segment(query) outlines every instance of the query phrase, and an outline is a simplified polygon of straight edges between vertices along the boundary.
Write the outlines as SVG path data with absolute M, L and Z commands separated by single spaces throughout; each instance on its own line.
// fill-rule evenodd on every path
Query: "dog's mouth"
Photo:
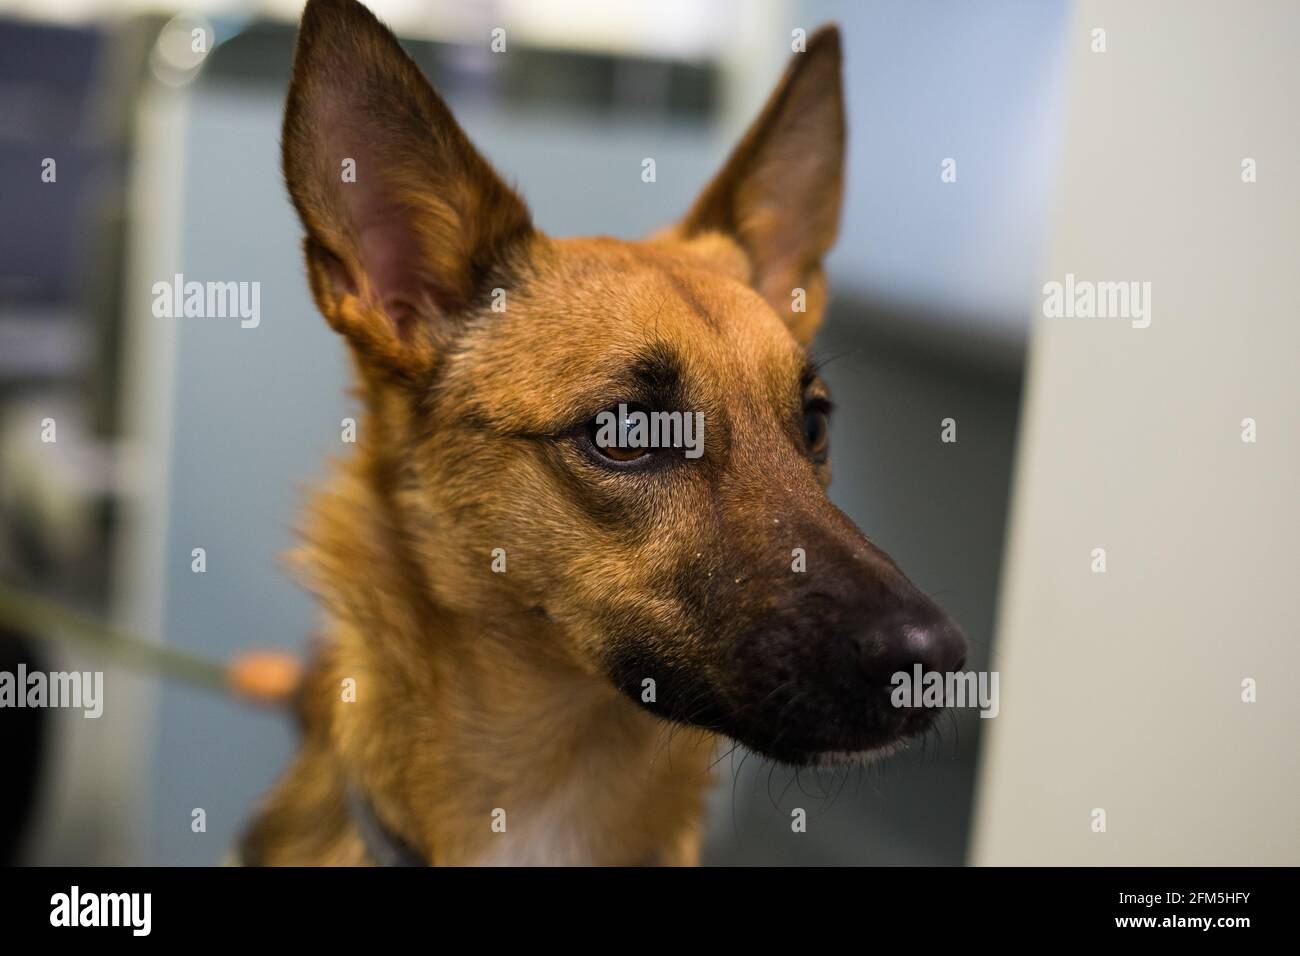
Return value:
M 862 765 L 880 761 L 906 749 L 910 741 L 925 734 L 933 726 L 936 712 L 893 708 L 888 712 L 870 703 L 858 700 L 855 707 L 847 702 L 810 701 L 796 714 L 789 713 L 774 723 L 745 726 L 740 721 L 715 729 L 757 753 L 778 762 L 796 766 L 832 767 Z
M 832 769 L 867 765 L 879 762 L 909 748 L 910 738 L 901 738 L 891 743 L 863 750 L 830 750 L 816 754 L 806 761 L 804 765 L 825 769 Z
M 862 765 L 882 760 L 906 748 L 909 741 L 930 731 L 939 710 L 892 706 L 886 687 L 853 691 L 846 688 L 821 689 L 812 684 L 786 683 L 776 688 L 737 696 L 708 686 L 701 681 L 670 672 L 659 679 L 656 695 L 646 695 L 644 683 L 617 682 L 625 694 L 645 709 L 670 722 L 704 729 L 731 739 L 763 757 L 792 766 L 832 767 Z

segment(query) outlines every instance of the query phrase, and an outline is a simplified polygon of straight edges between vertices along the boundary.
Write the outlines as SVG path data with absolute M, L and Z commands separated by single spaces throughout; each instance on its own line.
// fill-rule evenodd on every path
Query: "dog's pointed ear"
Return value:
M 712 231 L 724 233 L 740 245 L 749 261 L 750 283 L 788 323 L 797 339 L 807 345 L 819 325 L 827 296 L 821 260 L 836 238 L 841 204 L 845 139 L 839 31 L 835 26 L 824 26 L 810 37 L 804 53 L 796 53 L 766 106 L 675 231 L 686 238 Z
M 480 155 L 391 32 L 356 0 L 309 0 L 302 17 L 283 125 L 282 161 L 289 192 L 306 231 L 305 245 L 310 286 L 320 310 L 333 327 L 350 340 L 360 357 L 398 375 L 418 375 L 432 368 L 457 316 L 484 294 L 487 279 L 533 231 L 527 207 Z

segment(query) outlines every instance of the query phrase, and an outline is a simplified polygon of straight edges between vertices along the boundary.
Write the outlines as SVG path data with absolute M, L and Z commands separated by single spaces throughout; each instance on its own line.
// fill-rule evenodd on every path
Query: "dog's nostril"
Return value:
M 965 665 L 966 641 L 960 630 L 946 617 L 919 622 L 914 618 L 900 618 L 877 625 L 858 638 L 861 664 L 873 683 L 888 684 L 895 673 L 903 672 L 911 674 L 918 665 L 923 672 L 935 671 L 945 673 L 961 670 Z
M 950 672 L 958 670 L 964 665 L 966 653 L 966 641 L 962 634 L 951 621 L 946 618 L 931 625 L 910 628 L 906 639 L 913 650 L 913 656 L 927 670 Z

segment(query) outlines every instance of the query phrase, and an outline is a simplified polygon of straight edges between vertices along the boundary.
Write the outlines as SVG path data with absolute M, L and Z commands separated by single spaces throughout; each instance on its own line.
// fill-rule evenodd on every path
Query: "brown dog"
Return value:
M 244 862 L 269 864 L 438 863 L 638 864 L 695 862 L 716 733 L 786 763 L 829 763 L 877 752 L 928 726 L 932 712 L 889 706 L 891 673 L 959 668 L 965 655 L 962 635 L 828 499 L 827 393 L 805 353 L 826 301 L 821 262 L 838 228 L 844 134 L 838 33 L 829 27 L 812 36 L 727 164 L 680 223 L 645 242 L 549 238 L 535 229 L 526 206 L 480 156 L 390 32 L 353 0 L 311 0 L 303 16 L 283 132 L 284 174 L 303 225 L 309 282 L 322 315 L 351 345 L 365 409 L 355 458 L 344 464 L 312 509 L 303 561 L 329 615 L 328 630 L 302 690 L 303 748 L 241 845 Z M 594 439 L 597 415 L 616 406 L 703 414 L 708 439 L 695 459 L 674 448 L 611 447 Z

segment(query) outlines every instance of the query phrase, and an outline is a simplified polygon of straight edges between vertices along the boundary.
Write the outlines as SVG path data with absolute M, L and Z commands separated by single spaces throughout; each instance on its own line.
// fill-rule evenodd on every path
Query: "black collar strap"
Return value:
M 423 867 L 429 865 L 422 855 L 389 829 L 379 818 L 370 802 L 361 790 L 354 786 L 349 786 L 347 790 L 347 803 L 350 816 L 360 836 L 367 853 L 376 866 L 387 867 Z

